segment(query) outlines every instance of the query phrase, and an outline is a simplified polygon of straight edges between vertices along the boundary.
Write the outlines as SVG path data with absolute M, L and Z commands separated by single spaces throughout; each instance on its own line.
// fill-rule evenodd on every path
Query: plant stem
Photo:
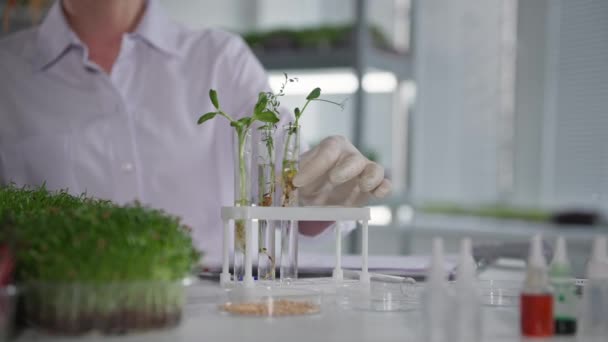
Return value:
M 217 113 L 222 116 L 229 120 L 231 123 L 236 121 L 230 117 L 230 116 L 221 110 L 217 110 L 219 111 Z
M 238 159 L 239 181 L 239 198 L 235 199 L 237 206 L 245 206 L 249 204 L 247 198 L 247 174 L 245 156 L 246 138 L 248 130 L 246 129 L 238 129 L 236 130 L 238 142 Z M 246 252 L 245 229 L 245 221 L 239 220 L 235 222 L 236 227 L 235 238 L 236 245 L 243 251 Z
M 237 133 L 238 137 L 239 169 L 239 182 L 240 198 L 238 199 L 238 203 L 243 206 L 248 204 L 247 201 L 247 186 L 246 184 L 247 178 L 245 160 L 245 142 L 246 138 L 247 130 L 242 130 Z
M 274 198 L 275 194 L 276 182 L 276 178 L 275 165 L 273 159 L 274 154 L 275 156 L 273 149 L 274 144 L 267 144 L 267 148 L 269 161 L 270 173 L 270 194 L 271 198 Z M 272 137 L 268 138 L 272 140 Z M 272 202 L 270 205 L 272 206 Z

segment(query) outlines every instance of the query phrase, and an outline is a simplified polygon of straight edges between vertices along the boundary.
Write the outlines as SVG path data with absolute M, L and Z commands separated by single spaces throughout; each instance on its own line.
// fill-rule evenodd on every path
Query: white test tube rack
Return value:
M 343 281 L 341 235 L 339 222 L 347 222 L 351 221 L 360 222 L 362 227 L 362 264 L 360 278 L 361 284 L 370 284 L 370 277 L 368 267 L 368 232 L 370 216 L 370 208 L 330 207 L 274 207 L 244 206 L 242 207 L 222 207 L 221 214 L 223 222 L 223 259 L 222 272 L 220 276 L 220 282 L 222 286 L 227 286 L 233 282 L 229 269 L 231 244 L 230 233 L 230 222 L 237 220 L 258 220 L 281 221 L 293 220 L 298 221 L 330 221 L 337 222 L 334 226 L 335 234 L 335 264 L 332 277 L 337 281 Z M 245 274 L 242 283 L 247 287 L 255 286 L 253 275 L 253 266 L 252 255 L 253 241 L 252 224 L 247 224 L 246 235 Z

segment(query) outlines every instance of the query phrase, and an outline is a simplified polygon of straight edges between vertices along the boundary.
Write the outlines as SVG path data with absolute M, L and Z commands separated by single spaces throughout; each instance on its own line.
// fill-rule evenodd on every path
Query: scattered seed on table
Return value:
M 267 302 L 232 304 L 226 304 L 221 306 L 220 308 L 225 311 L 232 314 L 251 316 L 286 316 L 310 314 L 319 312 L 320 310 L 318 305 L 308 302 L 285 300 L 279 300 L 275 301 Z

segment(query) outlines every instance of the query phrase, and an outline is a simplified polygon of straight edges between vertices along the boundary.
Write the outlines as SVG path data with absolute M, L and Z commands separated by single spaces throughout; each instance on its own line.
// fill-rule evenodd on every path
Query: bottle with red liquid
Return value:
M 554 336 L 554 319 L 553 296 L 548 275 L 547 264 L 543 252 L 542 239 L 540 235 L 535 235 L 531 241 L 525 282 L 520 299 L 521 321 L 521 330 L 522 336 L 530 338 L 544 338 Z

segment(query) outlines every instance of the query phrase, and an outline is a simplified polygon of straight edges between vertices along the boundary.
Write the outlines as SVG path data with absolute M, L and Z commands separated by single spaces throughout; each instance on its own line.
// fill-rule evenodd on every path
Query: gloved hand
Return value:
M 328 205 L 355 206 L 363 206 L 372 196 L 379 198 L 387 196 L 391 191 L 391 182 L 384 178 L 384 169 L 376 163 L 372 162 L 365 157 L 345 138 L 341 136 L 333 136 L 325 139 L 316 147 L 303 154 L 300 160 L 299 171 L 293 181 L 294 185 L 299 188 L 299 197 L 303 205 L 313 206 Z

